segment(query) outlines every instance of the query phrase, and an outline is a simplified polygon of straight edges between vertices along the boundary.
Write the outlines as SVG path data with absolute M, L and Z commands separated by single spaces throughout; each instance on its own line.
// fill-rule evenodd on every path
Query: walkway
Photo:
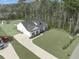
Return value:
M 4 57 L 6 59 L 20 59 L 17 55 L 14 49 L 10 43 L 7 45 L 9 46 L 4 49 L 0 50 L 0 55 Z
M 18 34 L 13 37 L 26 48 L 28 49 L 36 55 L 41 59 L 59 59 L 54 56 L 50 54 L 41 48 L 36 45 L 32 43 L 32 40 L 28 38 L 28 37 L 22 34 Z

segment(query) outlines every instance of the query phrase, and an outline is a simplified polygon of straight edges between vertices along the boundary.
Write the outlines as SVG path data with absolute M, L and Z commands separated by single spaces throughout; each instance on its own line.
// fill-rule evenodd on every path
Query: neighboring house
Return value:
M 48 27 L 47 23 L 46 23 L 42 21 L 35 20 L 33 21 L 28 21 L 22 22 L 17 25 L 17 30 L 18 30 L 28 36 L 29 38 L 32 37 L 36 36 L 45 31 L 49 28 Z
M 77 46 L 70 57 L 70 59 L 79 59 L 79 43 Z

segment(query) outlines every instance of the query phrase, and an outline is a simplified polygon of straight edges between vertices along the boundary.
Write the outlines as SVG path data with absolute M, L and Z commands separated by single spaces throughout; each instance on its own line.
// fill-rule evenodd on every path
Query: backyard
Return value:
M 44 49 L 53 55 L 54 55 L 60 59 L 69 59 L 70 56 L 74 49 L 77 44 L 78 42 L 79 44 L 79 38 L 75 39 L 73 43 L 72 41 L 72 44 L 71 44 L 65 49 L 62 48 L 66 46 L 70 43 L 71 38 L 70 40 L 69 35 L 69 34 L 63 30 L 59 29 L 54 29 L 49 31 L 48 31 L 44 33 L 44 35 L 33 40 L 34 43 L 40 47 Z
M 12 24 L 1 24 L 0 26 L 1 28 L 7 35 L 12 36 L 20 32 L 17 31 L 16 25 Z
M 2 35 L 6 35 L 6 34 L 2 29 L 0 26 L 0 37 Z
M 15 20 L 13 21 L 9 20 L 9 24 L 6 23 L 6 20 L 4 24 L 0 24 L 0 28 L 3 30 L 0 32 L 4 31 L 7 35 L 12 36 L 20 32 L 17 31 L 17 29 L 16 25 L 20 22 L 24 21 L 22 20 Z M 2 35 L 2 34 L 1 33 L 1 35 Z

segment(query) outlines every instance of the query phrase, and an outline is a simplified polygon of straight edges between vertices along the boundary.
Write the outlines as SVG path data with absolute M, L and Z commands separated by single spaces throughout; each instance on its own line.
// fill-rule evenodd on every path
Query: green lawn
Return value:
M 12 44 L 16 52 L 20 58 L 21 59 L 39 59 L 39 58 L 27 49 L 24 47 L 19 43 L 15 40 L 14 41 L 13 39 Z
M 16 25 L 12 24 L 0 24 L 1 29 L 8 35 L 12 36 L 20 32 L 17 31 Z
M 72 52 L 76 47 L 79 43 L 79 37 L 77 37 L 73 42 L 65 51 L 68 53 L 72 54 Z
M 1 56 L 0 54 L 0 59 L 5 59 Z
M 24 21 L 25 20 L 21 20 L 17 19 L 19 20 L 9 20 L 9 23 L 12 24 L 17 24 Z
M 0 29 L 1 27 L 0 34 L 2 30 L 8 35 L 12 36 L 20 32 L 18 31 L 17 30 L 17 24 L 25 20 L 9 20 L 9 24 L 6 23 L 6 20 L 4 24 L 1 24 L 0 22 Z
M 0 26 L 0 36 L 5 35 L 7 35 L 2 29 Z
M 33 42 L 40 47 L 44 49 L 50 53 L 54 55 L 60 59 L 69 59 L 69 57 L 74 49 L 76 45 L 79 41 L 79 39 L 74 40 L 74 41 L 68 48 L 64 50 L 63 47 L 69 44 L 69 43 L 71 39 L 69 38 L 69 34 L 67 33 L 63 30 L 60 30 L 54 29 L 49 31 L 48 31 L 44 33 L 44 35 L 35 39 L 34 40 Z

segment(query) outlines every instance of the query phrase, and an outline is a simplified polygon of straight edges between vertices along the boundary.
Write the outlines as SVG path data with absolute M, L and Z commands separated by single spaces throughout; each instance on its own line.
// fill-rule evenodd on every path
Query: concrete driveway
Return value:
M 36 55 L 41 59 L 59 59 L 57 58 L 44 50 L 36 45 L 32 42 L 32 39 L 29 39 L 26 35 L 22 34 L 18 34 L 13 37 L 26 48 L 32 52 Z
M 10 42 L 8 45 L 9 46 L 1 50 L 0 51 L 0 55 L 4 57 L 6 59 L 20 59 L 16 53 L 13 47 L 12 46 Z

